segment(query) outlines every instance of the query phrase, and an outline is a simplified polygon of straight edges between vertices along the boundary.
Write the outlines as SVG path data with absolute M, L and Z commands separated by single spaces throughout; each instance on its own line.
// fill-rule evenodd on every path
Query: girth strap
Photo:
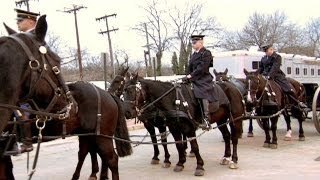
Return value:
M 92 84 L 92 85 L 95 90 L 97 94 L 97 118 L 96 133 L 98 135 L 100 135 L 101 117 L 102 116 L 101 113 L 101 96 L 99 91 L 96 87 L 96 86 Z

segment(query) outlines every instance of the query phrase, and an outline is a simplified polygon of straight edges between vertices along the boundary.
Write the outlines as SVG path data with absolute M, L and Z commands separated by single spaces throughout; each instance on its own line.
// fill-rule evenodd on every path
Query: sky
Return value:
M 142 22 L 146 21 L 144 10 L 142 8 L 149 0 L 54 0 L 30 0 L 31 11 L 38 12 L 42 14 L 46 14 L 49 27 L 49 31 L 60 37 L 67 46 L 76 47 L 76 42 L 74 22 L 74 15 L 56 11 L 62 10 L 66 7 L 72 7 L 72 4 L 82 5 L 88 7 L 78 12 L 78 21 L 81 47 L 88 49 L 90 53 L 98 54 L 103 51 L 108 51 L 107 41 L 107 37 L 98 34 L 98 31 L 105 30 L 105 23 L 101 22 L 96 22 L 95 18 L 110 14 L 117 13 L 116 18 L 109 18 L 110 28 L 119 28 L 119 31 L 111 34 L 113 47 L 114 50 L 120 49 L 126 51 L 131 59 L 136 60 L 143 60 L 143 53 L 145 42 L 145 38 L 132 29 L 136 25 Z M 204 18 L 213 16 L 221 26 L 227 30 L 240 30 L 245 24 L 251 14 L 255 12 L 268 13 L 272 13 L 278 10 L 283 11 L 289 18 L 289 20 L 302 26 L 312 18 L 320 17 L 319 10 L 320 4 L 320 0 L 305 0 L 303 1 L 297 0 L 207 0 L 159 0 L 162 8 L 170 9 L 176 7 L 183 9 L 186 4 L 202 3 L 204 7 L 201 16 Z M 15 19 L 16 15 L 14 10 L 15 6 L 15 0 L 1 0 L 0 13 L 0 21 L 5 22 L 14 29 L 17 29 Z M 164 62 L 169 63 L 172 52 L 166 52 L 164 58 Z M 4 27 L 0 27 L 0 32 L 5 33 Z

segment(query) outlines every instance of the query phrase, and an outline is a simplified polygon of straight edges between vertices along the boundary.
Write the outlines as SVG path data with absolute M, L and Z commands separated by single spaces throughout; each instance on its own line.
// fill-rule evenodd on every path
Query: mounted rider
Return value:
M 210 123 L 207 122 L 210 121 L 210 116 L 209 105 L 210 103 L 214 104 L 218 104 L 218 98 L 214 96 L 214 88 L 213 77 L 209 71 L 209 68 L 213 66 L 213 57 L 210 51 L 204 47 L 203 42 L 204 35 L 191 35 L 192 47 L 194 51 L 191 57 L 189 62 L 188 71 L 188 75 L 182 79 L 185 82 L 189 81 L 193 84 L 195 97 L 201 100 L 202 108 L 204 116 L 204 122 L 198 127 L 205 129 L 209 128 Z
M 24 32 L 30 32 L 32 33 L 35 28 L 37 22 L 37 18 L 40 14 L 35 13 L 19 9 L 15 9 L 17 16 L 16 20 L 19 31 Z M 31 123 L 26 122 L 21 124 L 22 134 L 22 138 L 21 153 L 25 152 L 29 152 L 33 150 L 32 141 L 31 127 Z M 16 116 L 21 119 L 25 120 L 29 119 L 29 113 L 25 112 L 21 113 L 20 111 L 14 111 Z M 27 103 L 20 103 L 20 107 L 28 109 L 31 109 L 31 106 Z
M 293 101 L 295 105 L 299 105 L 302 109 L 307 107 L 304 103 L 299 101 L 295 94 L 292 86 L 281 69 L 280 68 L 282 61 L 282 59 L 280 55 L 276 53 L 272 45 L 273 44 L 265 44 L 260 47 L 261 50 L 265 52 L 266 55 L 262 57 L 261 61 L 259 66 L 258 73 L 263 75 L 264 76 L 268 79 L 272 79 L 273 80 L 280 86 L 283 91 L 287 96 L 289 98 Z

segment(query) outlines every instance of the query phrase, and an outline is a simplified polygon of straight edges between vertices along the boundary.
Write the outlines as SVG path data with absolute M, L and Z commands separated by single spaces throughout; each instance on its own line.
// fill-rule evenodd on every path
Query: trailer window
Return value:
M 291 67 L 287 67 L 287 74 L 291 74 Z
M 296 70 L 295 74 L 298 75 L 300 74 L 300 69 L 298 68 L 296 68 Z
M 313 68 L 311 70 L 311 75 L 314 76 L 315 74 L 315 72 Z
M 258 61 L 253 61 L 252 64 L 252 69 L 255 70 L 259 68 L 260 62 Z
M 307 68 L 303 68 L 303 74 L 306 75 L 307 75 Z
M 320 75 L 320 69 L 318 69 L 318 75 Z

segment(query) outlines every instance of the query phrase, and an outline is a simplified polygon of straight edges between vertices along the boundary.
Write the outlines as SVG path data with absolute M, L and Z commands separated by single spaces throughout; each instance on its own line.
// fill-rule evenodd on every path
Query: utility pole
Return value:
M 22 6 L 26 6 L 28 12 L 29 10 L 30 12 L 30 8 L 29 1 L 31 0 L 18 0 L 20 1 L 15 1 L 16 6 L 19 6 L 21 9 Z
M 110 60 L 111 64 L 111 68 L 113 72 L 111 74 L 112 79 L 114 76 L 115 78 L 115 70 L 114 61 L 112 45 L 110 34 L 110 32 L 114 32 L 120 29 L 117 28 L 109 29 L 108 18 L 112 17 L 116 17 L 117 14 L 114 13 L 114 14 L 102 16 L 103 17 L 96 18 L 96 21 L 99 21 L 104 20 L 106 22 L 106 26 L 107 30 L 105 31 L 100 31 L 99 34 L 104 35 L 102 34 L 107 34 L 108 39 L 109 51 Z
M 79 66 L 80 80 L 84 79 L 83 78 L 83 73 L 82 62 L 82 58 L 80 44 L 79 34 L 78 25 L 77 12 L 84 8 L 88 8 L 87 7 L 75 5 L 74 4 L 72 8 L 64 8 L 64 10 L 59 12 L 70 13 L 70 14 L 72 13 L 74 14 L 74 18 L 76 34 L 77 46 L 77 55 Z
M 152 66 L 151 61 L 151 53 L 150 55 L 151 51 L 150 51 L 149 36 L 147 27 L 147 23 L 144 23 L 144 26 L 146 34 L 146 39 L 147 45 L 146 43 L 147 50 L 149 63 L 150 68 Z M 150 72 L 149 67 L 145 67 L 149 70 Z

